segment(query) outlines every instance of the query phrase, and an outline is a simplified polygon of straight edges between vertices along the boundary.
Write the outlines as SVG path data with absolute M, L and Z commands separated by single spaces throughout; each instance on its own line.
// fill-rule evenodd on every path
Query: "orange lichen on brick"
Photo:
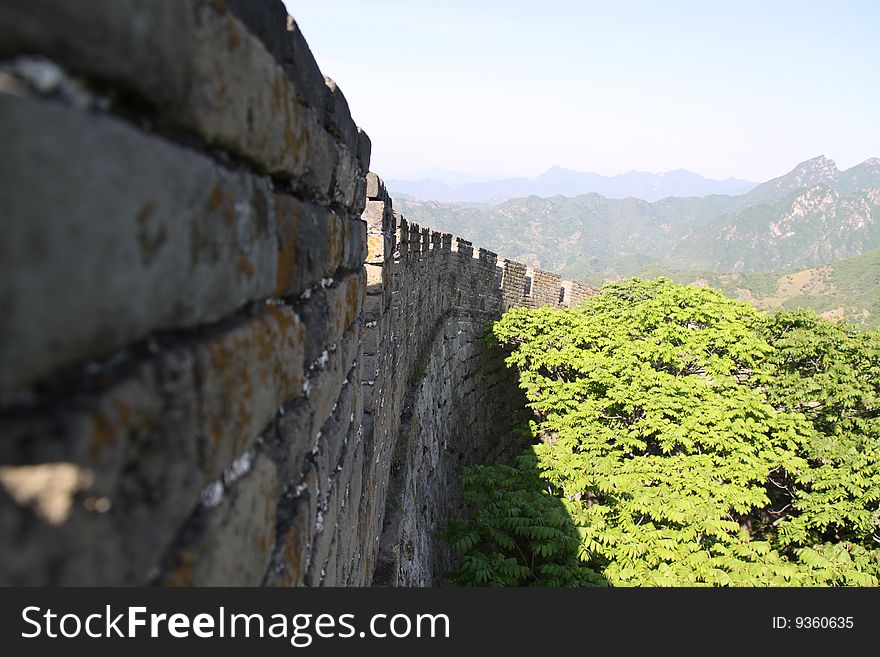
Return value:
M 385 241 L 383 235 L 369 235 L 367 239 L 368 251 L 368 260 L 372 261 L 376 259 L 380 259 L 384 258 L 384 247 Z
M 113 425 L 103 412 L 97 411 L 91 417 L 92 430 L 91 433 L 91 440 L 89 446 L 89 455 L 96 458 L 105 448 L 113 443 L 116 439 L 116 434 Z
M 287 400 L 300 392 L 302 373 L 301 364 L 286 361 L 288 353 L 304 342 L 304 328 L 290 311 L 271 306 L 266 319 L 275 325 L 268 330 L 259 334 L 261 358 L 271 370 L 275 380 L 281 400 Z
M 174 570 L 167 574 L 163 582 L 164 586 L 175 587 L 191 587 L 195 585 L 193 572 L 196 564 L 196 555 L 190 551 L 185 551 L 180 555 L 179 564 Z
M 296 257 L 299 235 L 300 203 L 292 197 L 279 195 L 275 195 L 273 199 L 279 237 L 276 272 L 276 294 L 283 295 L 295 287 L 297 283 L 295 277 L 297 257 Z
M 349 276 L 346 282 L 346 311 L 345 326 L 348 327 L 357 317 L 359 313 L 361 305 L 360 292 L 360 275 Z
M 300 513 L 295 526 L 291 527 L 287 532 L 281 546 L 281 556 L 283 567 L 280 585 L 289 587 L 301 585 L 305 578 L 305 566 L 303 562 L 304 542 L 307 536 L 304 525 L 306 520 L 304 514 Z

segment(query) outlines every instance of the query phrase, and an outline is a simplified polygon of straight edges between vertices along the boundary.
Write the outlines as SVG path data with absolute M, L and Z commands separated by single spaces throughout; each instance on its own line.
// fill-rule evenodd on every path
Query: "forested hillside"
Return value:
M 750 302 L 761 310 L 809 308 L 828 319 L 844 319 L 859 326 L 880 327 L 880 248 L 860 255 L 837 261 L 824 266 L 786 273 L 764 272 L 745 274 L 736 272 L 718 273 L 706 270 L 671 270 L 661 267 L 649 266 L 638 269 L 638 275 L 645 278 L 667 277 L 678 283 L 712 287 L 721 290 L 731 298 Z
M 495 205 L 468 205 L 409 200 L 398 202 L 398 208 L 413 220 L 464 236 L 478 244 L 534 267 L 546 268 L 595 285 L 628 276 L 652 277 L 662 275 L 684 282 L 701 280 L 744 300 L 754 300 L 760 308 L 789 307 L 797 303 L 868 325 L 879 323 L 874 301 L 880 292 L 880 280 L 853 273 L 860 280 L 854 286 L 849 264 L 837 269 L 836 263 L 880 249 L 880 159 L 873 158 L 841 172 L 833 161 L 821 156 L 799 164 L 787 174 L 764 183 L 740 196 L 670 197 L 651 203 L 637 198 L 615 199 L 592 194 L 578 196 L 528 197 L 509 200 Z M 832 266 L 837 274 L 831 285 L 818 285 L 818 278 L 803 271 Z M 792 293 L 805 278 L 812 281 L 802 292 Z M 790 275 L 795 284 L 783 282 L 782 275 Z

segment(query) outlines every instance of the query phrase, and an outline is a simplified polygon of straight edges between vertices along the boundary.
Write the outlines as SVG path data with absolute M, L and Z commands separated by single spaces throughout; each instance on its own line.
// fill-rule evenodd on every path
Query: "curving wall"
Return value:
M 482 338 L 488 323 L 511 305 L 570 305 L 592 293 L 589 288 L 496 256 L 461 239 L 416 226 L 395 213 L 380 178 L 369 173 L 370 138 L 353 123 L 342 91 L 321 73 L 295 23 L 278 0 L 80 0 L 5 0 L 0 7 L 0 125 L 5 136 L 0 156 L 0 544 L 0 585 L 426 585 L 453 563 L 433 533 L 458 506 L 457 473 L 462 463 L 507 459 L 518 447 L 511 430 L 527 417 L 515 376 Z

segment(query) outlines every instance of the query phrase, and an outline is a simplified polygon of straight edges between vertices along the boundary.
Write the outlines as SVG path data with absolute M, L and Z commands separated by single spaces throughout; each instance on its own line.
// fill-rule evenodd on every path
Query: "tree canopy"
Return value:
M 589 584 L 679 586 L 877 585 L 880 574 L 880 336 L 803 311 L 765 314 L 710 289 L 635 279 L 608 286 L 581 306 L 565 309 L 513 309 L 492 326 L 491 339 L 509 350 L 508 364 L 516 368 L 535 418 L 530 427 L 536 443 L 512 466 L 479 466 L 467 469 L 462 479 L 470 513 L 450 523 L 447 540 L 462 554 L 461 567 L 452 578 L 461 585 L 580 585 Z

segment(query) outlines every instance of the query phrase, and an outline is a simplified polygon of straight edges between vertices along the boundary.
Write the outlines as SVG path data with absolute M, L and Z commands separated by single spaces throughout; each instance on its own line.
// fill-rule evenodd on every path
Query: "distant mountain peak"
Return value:
M 803 162 L 796 166 L 792 173 L 801 170 L 808 170 L 826 174 L 833 177 L 839 172 L 835 161 L 823 155 L 820 155 Z
M 778 189 L 788 188 L 792 190 L 803 188 L 809 188 L 821 183 L 832 184 L 838 179 L 840 173 L 835 162 L 823 155 L 815 157 L 800 163 L 788 173 L 772 181 Z

